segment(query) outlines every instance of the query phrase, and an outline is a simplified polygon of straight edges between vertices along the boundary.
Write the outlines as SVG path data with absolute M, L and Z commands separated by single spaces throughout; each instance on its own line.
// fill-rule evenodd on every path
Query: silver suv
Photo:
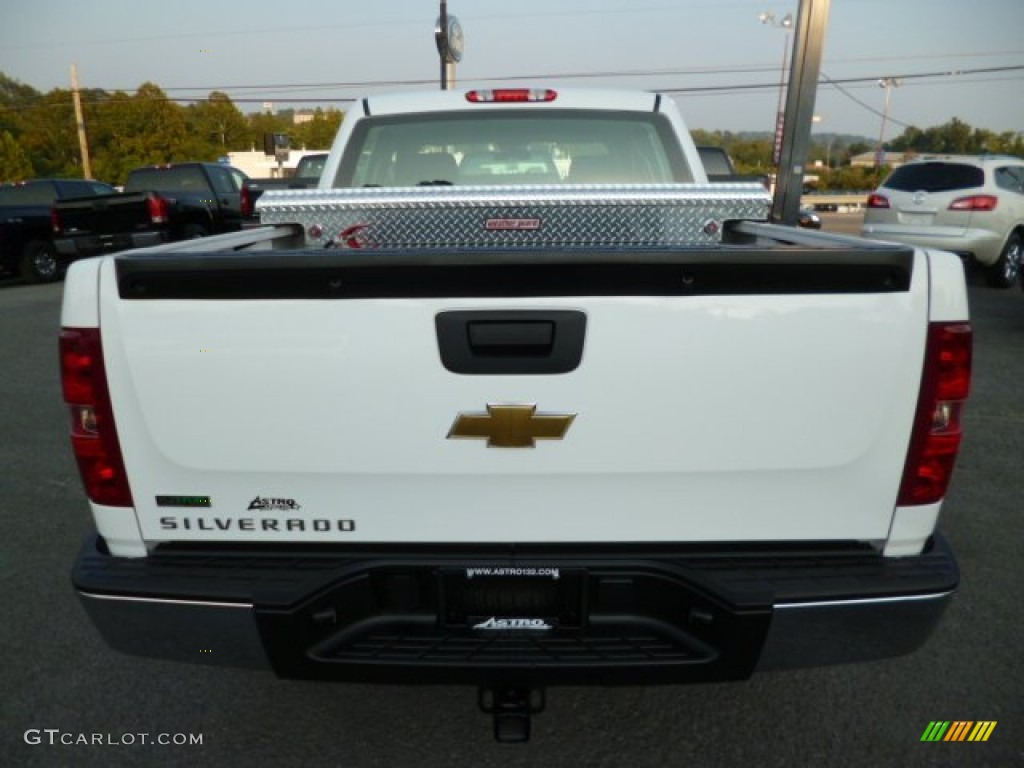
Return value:
M 991 155 L 973 156 L 922 156 L 893 171 L 876 191 L 869 196 L 862 231 L 864 237 L 905 243 L 950 251 L 972 258 L 985 268 L 986 281 L 994 287 L 1009 287 L 1014 283 L 1020 270 L 1024 245 L 1024 160 L 1016 157 Z

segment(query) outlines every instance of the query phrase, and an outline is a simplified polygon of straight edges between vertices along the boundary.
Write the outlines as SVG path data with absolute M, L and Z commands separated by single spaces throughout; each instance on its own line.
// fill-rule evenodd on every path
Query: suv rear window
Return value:
M 921 191 L 928 192 L 940 192 L 980 187 L 984 185 L 984 173 L 982 169 L 975 166 L 956 163 L 940 162 L 928 162 L 904 166 L 895 170 L 882 186 L 890 189 L 909 192 Z

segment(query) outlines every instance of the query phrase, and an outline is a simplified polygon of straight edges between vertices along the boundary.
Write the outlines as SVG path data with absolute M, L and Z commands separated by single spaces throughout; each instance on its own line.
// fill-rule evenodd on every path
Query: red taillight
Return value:
M 157 195 L 149 195 L 147 198 L 147 210 L 152 224 L 166 224 L 169 220 L 169 208 L 167 200 Z
M 962 436 L 961 425 L 962 408 L 970 389 L 972 350 L 972 327 L 965 323 L 932 323 L 929 327 L 923 374 L 913 431 L 897 503 L 902 506 L 931 504 L 943 500 L 949 483 Z
M 63 396 L 70 409 L 72 447 L 88 497 L 95 503 L 107 506 L 133 506 L 116 430 L 103 362 L 100 332 L 97 328 L 63 328 L 60 335 L 60 362 Z
M 240 191 L 240 205 L 241 215 L 244 219 L 252 216 L 254 212 L 254 204 L 252 198 L 251 192 L 248 187 L 243 186 Z
M 515 103 L 538 102 L 551 102 L 557 99 L 557 92 L 550 89 L 539 89 L 518 88 L 512 89 L 474 90 L 466 92 L 466 99 L 472 103 Z
M 873 193 L 867 197 L 867 208 L 882 209 L 886 209 L 890 208 L 890 202 L 885 196 Z
M 949 206 L 948 210 L 963 211 L 994 211 L 998 203 L 998 198 L 991 195 L 976 195 L 955 199 Z
M 59 213 L 56 208 L 51 208 L 50 217 L 52 233 L 60 235 L 63 230 L 62 222 Z

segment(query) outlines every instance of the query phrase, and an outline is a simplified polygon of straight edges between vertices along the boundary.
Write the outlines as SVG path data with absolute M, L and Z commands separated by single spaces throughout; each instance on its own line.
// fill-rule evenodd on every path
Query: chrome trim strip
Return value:
M 124 596 L 105 595 L 79 591 L 80 596 L 98 600 L 118 601 L 155 604 L 181 605 L 190 606 L 226 608 L 240 608 L 253 609 L 253 603 L 237 603 L 183 600 L 162 598 L 147 598 Z
M 774 605 L 774 610 L 787 609 L 835 607 L 911 602 L 937 600 L 946 598 L 953 594 L 952 590 L 944 592 L 926 595 L 916 595 L 876 598 L 860 598 L 848 600 L 842 600 L 811 602 L 778 603 Z

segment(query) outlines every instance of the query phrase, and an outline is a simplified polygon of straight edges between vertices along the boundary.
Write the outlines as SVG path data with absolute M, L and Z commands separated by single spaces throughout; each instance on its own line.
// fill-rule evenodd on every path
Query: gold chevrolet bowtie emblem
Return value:
M 536 414 L 536 405 L 495 405 L 487 404 L 487 413 L 460 413 L 448 433 L 447 438 L 487 438 L 487 447 L 508 447 L 513 448 L 534 447 L 536 439 L 563 439 L 576 414 Z

